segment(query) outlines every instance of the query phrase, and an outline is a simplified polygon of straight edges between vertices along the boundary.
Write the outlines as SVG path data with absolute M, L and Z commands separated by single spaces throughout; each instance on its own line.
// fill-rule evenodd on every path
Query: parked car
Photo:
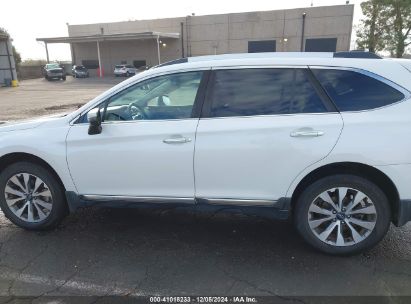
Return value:
M 57 63 L 49 63 L 51 64 L 46 64 L 43 69 L 43 74 L 46 80 L 57 79 L 59 79 L 66 80 L 66 76 L 63 68 Z
M 254 214 L 292 221 L 303 238 L 315 248 L 330 254 L 350 254 L 360 252 L 375 245 L 383 238 L 392 222 L 400 227 L 411 220 L 411 64 L 406 61 L 382 59 L 348 52 L 319 54 L 301 53 L 221 55 L 182 59 L 155 67 L 119 84 L 69 115 L 15 124 L 0 125 L 0 205 L 6 217 L 18 226 L 32 230 L 48 229 L 57 225 L 67 213 L 84 206 L 115 206 L 127 207 L 142 204 L 179 204 L 198 208 L 237 209 Z
M 136 74 L 136 70 L 137 70 L 134 66 L 130 65 L 116 65 L 114 71 L 114 75 L 117 77 L 121 76 L 128 77 L 133 76 Z
M 72 74 L 74 78 L 85 78 L 89 77 L 89 72 L 87 68 L 82 65 L 74 65 L 72 69 Z

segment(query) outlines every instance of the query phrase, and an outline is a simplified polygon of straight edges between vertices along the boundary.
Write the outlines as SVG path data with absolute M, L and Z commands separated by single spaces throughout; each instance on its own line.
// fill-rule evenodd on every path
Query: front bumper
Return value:
M 50 78 L 59 78 L 63 77 L 63 74 L 61 73 L 52 73 L 54 74 L 50 73 L 50 75 L 48 72 L 47 76 Z
M 394 224 L 398 227 L 405 225 L 407 222 L 411 221 L 411 199 L 409 200 L 400 200 L 393 221 Z

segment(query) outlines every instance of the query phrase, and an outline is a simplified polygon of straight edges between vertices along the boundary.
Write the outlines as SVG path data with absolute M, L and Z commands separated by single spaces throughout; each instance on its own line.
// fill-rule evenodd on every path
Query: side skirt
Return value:
M 119 196 L 80 195 L 68 190 L 66 196 L 70 212 L 73 213 L 79 208 L 95 206 L 100 207 L 125 208 L 145 208 L 178 207 L 191 210 L 195 212 L 210 212 L 241 213 L 273 219 L 286 220 L 289 216 L 289 211 L 291 203 L 291 198 L 284 197 L 277 200 L 261 200 L 202 198 L 194 198 L 158 197 L 141 197 Z

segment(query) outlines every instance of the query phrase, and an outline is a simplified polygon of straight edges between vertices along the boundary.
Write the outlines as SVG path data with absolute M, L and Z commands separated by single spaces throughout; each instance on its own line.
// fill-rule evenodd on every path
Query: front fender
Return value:
M 8 155 L 19 153 L 23 153 L 31 155 L 41 159 L 54 169 L 54 170 L 60 178 L 67 192 L 68 191 L 77 191 L 71 177 L 68 167 L 66 157 L 66 137 L 70 126 L 52 127 L 51 126 L 47 128 L 39 128 L 6 132 L 0 133 L 0 159 Z

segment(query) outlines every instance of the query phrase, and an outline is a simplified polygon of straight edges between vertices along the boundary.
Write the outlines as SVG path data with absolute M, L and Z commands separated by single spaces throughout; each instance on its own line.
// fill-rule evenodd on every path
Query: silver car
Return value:
M 127 77 L 134 76 L 136 73 L 136 69 L 134 66 L 130 65 L 116 65 L 114 70 L 114 74 L 116 77 L 123 76 Z

